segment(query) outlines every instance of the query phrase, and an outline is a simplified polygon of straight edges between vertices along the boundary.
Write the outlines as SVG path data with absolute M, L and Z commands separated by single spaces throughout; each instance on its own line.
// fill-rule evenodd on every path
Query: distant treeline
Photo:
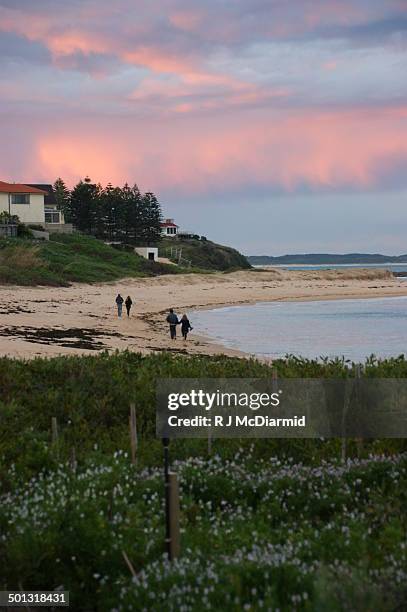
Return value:
M 407 254 L 396 256 L 391 256 L 379 254 L 348 253 L 350 254 L 298 254 L 278 256 L 248 256 L 247 258 L 252 265 L 307 264 L 318 265 L 341 264 L 364 264 L 399 263 L 407 263 Z
M 137 185 L 130 187 L 127 183 L 122 187 L 114 186 L 109 183 L 106 187 L 94 183 L 87 177 L 82 180 L 70 191 L 60 177 L 53 185 L 58 206 L 64 213 L 65 221 L 72 224 L 80 231 L 103 239 L 118 240 L 136 244 L 153 243 L 160 240 L 161 207 L 155 195 L 151 192 L 141 193 Z

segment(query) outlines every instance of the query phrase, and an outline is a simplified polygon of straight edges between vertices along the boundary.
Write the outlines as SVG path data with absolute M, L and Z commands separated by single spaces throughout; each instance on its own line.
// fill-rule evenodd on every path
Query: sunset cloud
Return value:
M 152 125 L 113 118 L 102 128 L 97 118 L 89 116 L 86 121 L 71 118 L 61 127 L 56 120 L 33 135 L 32 141 L 16 157 L 11 179 L 21 178 L 16 172 L 43 180 L 61 173 L 71 184 L 88 173 L 95 181 L 120 183 L 138 181 L 144 188 L 167 194 L 176 193 L 191 197 L 209 192 L 243 191 L 257 186 L 263 190 L 289 192 L 314 190 L 334 191 L 340 189 L 374 190 L 391 178 L 407 188 L 407 178 L 403 170 L 407 155 L 407 140 L 404 135 L 407 107 L 396 109 L 377 109 L 365 108 L 350 112 L 337 111 L 327 112 L 309 110 L 289 115 L 264 111 L 246 112 L 237 131 L 234 116 L 217 118 L 210 115 L 201 118 L 199 126 L 195 126 L 195 118 L 189 116 L 189 108 L 179 109 L 179 113 L 188 115 L 187 119 L 174 117 L 171 122 L 164 121 Z M 27 120 L 22 129 L 26 132 Z
M 237 0 L 227 3 L 211 0 L 164 0 L 160 2 L 120 0 L 0 0 L 0 125 L 11 147 L 0 151 L 1 180 L 51 181 L 60 174 L 71 184 L 87 173 L 100 182 L 139 181 L 142 188 L 155 190 L 165 199 L 221 198 L 225 201 L 251 193 L 287 194 L 361 192 L 372 194 L 384 189 L 402 192 L 407 186 L 407 134 L 407 3 L 400 0 L 302 0 L 292 3 L 281 0 Z

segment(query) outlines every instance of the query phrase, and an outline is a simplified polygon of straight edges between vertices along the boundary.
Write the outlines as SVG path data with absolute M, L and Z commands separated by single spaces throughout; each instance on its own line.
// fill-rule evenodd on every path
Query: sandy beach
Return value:
M 75 284 L 67 288 L 1 286 L 0 327 L 0 355 L 23 358 L 69 354 L 93 354 L 101 350 L 128 350 L 144 352 L 167 351 L 186 353 L 243 355 L 191 333 L 187 343 L 178 337 L 174 343 L 170 341 L 165 320 L 167 308 L 172 307 L 180 314 L 197 309 L 266 301 L 338 299 L 396 296 L 407 295 L 407 282 L 396 278 L 384 270 L 353 270 L 295 271 L 282 270 L 244 271 L 227 274 L 187 275 L 171 275 L 141 279 L 128 279 L 106 284 Z M 134 303 L 130 318 L 117 319 L 115 297 L 119 291 L 125 297 L 130 294 Z

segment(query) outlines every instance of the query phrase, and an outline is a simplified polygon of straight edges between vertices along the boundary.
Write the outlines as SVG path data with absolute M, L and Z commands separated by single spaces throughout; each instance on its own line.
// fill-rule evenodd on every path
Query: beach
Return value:
M 245 355 L 241 352 L 228 349 L 192 332 L 186 344 L 179 336 L 175 342 L 170 340 L 165 319 L 168 308 L 173 307 L 179 315 L 193 310 L 270 301 L 313 300 L 401 296 L 407 295 L 407 283 L 382 270 L 306 271 L 269 270 L 265 271 L 243 271 L 226 274 L 218 273 L 208 274 L 167 275 L 150 278 L 127 279 L 103 284 L 74 284 L 68 287 L 36 287 L 2 286 L 0 313 L 0 355 L 21 358 L 77 354 L 92 354 L 101 350 L 128 350 L 146 353 L 159 351 L 212 355 L 216 354 Z M 115 297 L 119 292 L 125 297 L 130 294 L 134 303 L 129 319 L 125 314 L 119 319 L 116 312 Z

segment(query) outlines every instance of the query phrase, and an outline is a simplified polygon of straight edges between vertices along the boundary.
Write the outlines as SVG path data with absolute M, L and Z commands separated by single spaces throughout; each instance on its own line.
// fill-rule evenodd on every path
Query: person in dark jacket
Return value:
M 130 314 L 130 310 L 132 306 L 132 300 L 130 296 L 127 296 L 126 301 L 125 299 L 125 303 L 127 314 L 128 318 Z
M 170 336 L 172 340 L 176 339 L 176 326 L 180 323 L 176 314 L 175 314 L 173 309 L 171 308 L 169 312 L 169 314 L 166 319 L 167 323 L 169 323 L 170 332 Z
M 185 342 L 187 340 L 187 336 L 189 332 L 189 331 L 193 329 L 188 318 L 186 314 L 184 314 L 181 319 L 180 324 L 181 322 L 181 329 L 182 335 Z
M 124 300 L 122 296 L 119 294 L 118 294 L 115 301 L 116 301 L 118 313 L 118 317 L 121 317 L 122 315 L 122 308 Z

